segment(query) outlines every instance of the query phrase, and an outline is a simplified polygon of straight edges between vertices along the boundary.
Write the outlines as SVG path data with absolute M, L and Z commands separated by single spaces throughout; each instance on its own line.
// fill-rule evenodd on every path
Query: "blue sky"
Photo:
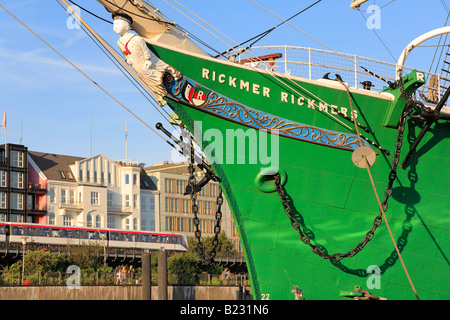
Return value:
M 171 149 L 168 145 L 52 51 L 0 8 L 0 115 L 7 108 L 8 143 L 19 143 L 21 136 L 21 118 L 23 123 L 23 142 L 30 150 L 61 154 L 87 157 L 91 156 L 91 114 L 92 118 L 92 155 L 102 154 L 113 160 L 125 159 L 125 122 L 128 127 L 128 158 L 137 160 L 148 165 L 170 159 Z M 381 7 L 380 28 L 376 31 L 391 52 L 387 51 L 372 30 L 367 29 L 363 15 L 368 19 L 371 15 L 350 9 L 350 0 L 324 0 L 313 8 L 292 20 L 291 23 L 338 51 L 364 56 L 393 63 L 407 44 L 421 34 L 444 25 L 450 4 L 449 0 L 397 0 L 384 7 L 390 0 L 369 0 L 368 4 L 375 4 Z M 159 121 L 165 123 L 162 117 L 116 68 L 81 30 L 67 28 L 68 14 L 54 1 L 44 0 L 2 0 L 2 4 L 119 100 L 153 127 Z M 277 19 L 248 0 L 177 0 L 238 43 L 242 42 L 280 23 Z M 292 45 L 319 48 L 323 47 L 287 25 L 283 25 L 261 41 L 257 45 Z M 166 3 L 178 6 L 172 0 L 158 1 L 154 0 L 154 4 L 173 20 L 221 52 L 229 48 L 208 34 L 181 15 Z M 254 0 L 279 16 L 286 18 L 315 2 L 314 0 Z M 428 71 L 435 48 L 419 48 L 407 59 L 407 65 Z M 82 16 L 115 48 L 117 37 L 110 25 L 82 12 Z M 104 18 L 110 19 L 110 15 L 95 0 L 73 0 Z M 0 143 L 4 143 L 4 131 L 0 130 Z M 436 44 L 436 40 L 426 44 Z

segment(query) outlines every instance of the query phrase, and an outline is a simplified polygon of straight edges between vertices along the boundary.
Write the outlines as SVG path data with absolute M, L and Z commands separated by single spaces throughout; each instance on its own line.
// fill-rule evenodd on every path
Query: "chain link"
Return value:
M 208 258 L 207 256 L 206 258 L 205 247 L 201 240 L 200 220 L 198 216 L 197 194 L 194 190 L 196 183 L 194 163 L 194 149 L 193 142 L 191 139 L 191 151 L 189 164 L 188 168 L 189 174 L 188 184 L 190 185 L 191 189 L 190 197 L 192 205 L 192 211 L 194 215 L 194 235 L 196 239 L 197 243 L 197 247 L 200 259 L 204 265 L 208 265 L 213 262 L 216 255 L 216 251 L 218 247 L 219 243 L 218 237 L 221 231 L 221 226 L 222 212 L 221 210 L 223 202 L 222 190 L 219 184 L 219 193 L 217 197 L 216 202 L 217 208 L 215 218 L 216 220 L 214 228 L 214 237 L 212 241 L 213 246 L 210 253 Z
M 362 250 L 369 241 L 373 239 L 375 231 L 382 223 L 382 216 L 383 212 L 381 212 L 374 218 L 372 227 L 366 234 L 363 240 L 357 245 L 346 253 L 337 253 L 330 255 L 320 246 L 312 244 L 308 235 L 302 231 L 299 221 L 295 218 L 284 188 L 281 183 L 281 177 L 279 173 L 276 173 L 274 177 L 275 179 L 275 185 L 285 212 L 288 216 L 291 222 L 292 227 L 299 233 L 300 239 L 303 243 L 311 247 L 312 251 L 324 259 L 329 259 L 335 261 L 339 261 L 345 258 L 354 256 Z M 402 81 L 400 81 L 400 87 L 402 94 L 406 98 L 407 103 L 402 113 L 400 118 L 394 156 L 393 157 L 391 169 L 389 176 L 388 184 L 384 192 L 385 198 L 382 204 L 382 209 L 385 213 L 388 208 L 388 200 L 393 192 L 393 184 L 397 176 L 397 172 L 403 140 L 406 121 L 406 117 L 410 114 L 412 106 L 415 105 L 415 100 L 412 99 L 405 93 Z

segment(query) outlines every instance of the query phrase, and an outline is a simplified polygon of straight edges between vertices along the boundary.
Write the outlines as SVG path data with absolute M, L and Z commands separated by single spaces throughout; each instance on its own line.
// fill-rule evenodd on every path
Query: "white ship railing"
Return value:
M 262 62 L 251 62 L 252 66 L 269 70 L 287 75 L 293 75 L 308 79 L 319 79 L 329 72 L 329 79 L 335 79 L 335 74 L 339 74 L 343 80 L 351 87 L 359 88 L 363 88 L 362 82 L 369 80 L 372 84 L 371 90 L 381 92 L 389 84 L 377 78 L 362 69 L 360 65 L 388 81 L 395 82 L 396 64 L 345 53 L 339 53 L 332 51 L 305 47 L 287 46 L 264 46 L 262 47 L 254 47 L 236 60 L 241 60 L 276 53 L 282 53 L 282 57 L 275 60 L 271 66 L 268 61 Z M 417 90 L 415 98 L 427 104 L 436 104 L 439 98 L 445 93 L 445 89 L 449 86 L 450 80 L 440 75 L 420 70 L 417 70 L 425 74 L 426 84 Z M 415 68 L 404 67 L 404 75 L 412 71 Z

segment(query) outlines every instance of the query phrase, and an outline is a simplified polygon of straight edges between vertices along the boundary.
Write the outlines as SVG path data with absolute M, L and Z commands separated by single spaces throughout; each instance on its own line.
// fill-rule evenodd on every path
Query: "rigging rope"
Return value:
M 149 94 L 146 88 L 142 84 L 141 82 L 135 80 L 132 74 L 125 68 L 122 65 L 109 51 L 110 48 L 119 55 L 119 53 L 115 49 L 111 47 L 108 49 L 103 43 L 99 41 L 76 19 L 74 20 L 77 24 L 96 45 L 119 70 L 143 96 L 163 117 L 167 121 L 180 133 L 175 126 L 174 127 L 162 112 L 161 113 L 161 108 L 156 107 L 157 102 L 153 95 Z M 58 0 L 57 2 L 70 16 L 70 14 Z M 165 109 L 162 109 L 169 118 L 171 117 Z M 68 1 L 76 5 L 73 1 L 69 0 Z M 98 35 L 104 42 L 107 42 Z M 154 101 L 150 101 L 151 98 Z
M 194 23 L 198 26 L 217 39 L 223 43 L 227 46 L 232 47 L 224 41 L 222 39 L 215 35 L 197 22 L 185 14 L 169 3 L 165 0 L 162 1 L 164 2 L 175 10 Z M 199 19 L 218 32 L 224 36 L 228 38 L 228 37 L 199 17 L 180 4 L 179 5 Z M 213 50 L 220 55 L 221 55 L 217 50 Z
M 257 35 L 250 39 L 245 41 L 222 53 L 221 55 L 227 54 L 238 47 L 240 47 L 248 42 L 257 39 L 245 48 L 239 53 L 241 54 L 246 51 L 256 43 L 262 39 L 273 31 L 277 28 L 289 21 L 311 8 L 323 0 L 319 0 L 317 1 L 306 8 L 295 14 L 289 18 L 275 26 Z M 172 1 L 176 2 L 175 0 Z M 214 57 L 217 58 L 218 56 Z
M 408 271 L 402 257 L 399 249 L 397 245 L 392 232 L 386 216 L 385 211 L 381 202 L 371 173 L 369 161 L 367 160 L 366 155 L 363 154 L 362 156 L 367 165 L 367 169 L 371 184 L 377 200 L 379 208 L 379 210 L 382 215 L 391 238 L 393 244 L 408 280 L 417 299 L 420 300 L 415 288 Z M 346 88 L 350 105 L 353 113 L 353 110 L 350 91 L 348 87 L 345 83 L 338 79 L 337 80 Z M 355 121 L 354 125 L 359 139 L 360 146 L 362 146 L 356 121 Z M 409 108 L 408 104 L 405 109 Z M 401 117 L 404 117 L 403 113 Z
M 75 20 L 76 22 L 91 39 L 100 49 L 111 61 L 125 76 L 137 89 L 144 97 L 181 136 L 181 133 L 169 119 L 167 119 L 157 106 L 158 105 L 155 98 L 146 91 L 150 90 L 135 77 L 140 77 L 137 75 L 133 75 L 128 68 L 125 67 L 123 62 L 119 58 L 119 53 L 115 49 L 108 45 L 106 41 L 99 35 L 92 30 L 91 29 L 76 12 L 72 10 L 73 14 L 80 20 Z M 183 146 L 172 138 L 172 140 L 177 144 L 175 146 L 167 140 L 164 139 L 170 146 L 176 150 L 181 154 L 184 155 Z M 168 118 L 173 118 L 165 109 L 161 109 L 167 114 Z M 64 6 L 57 0 L 57 1 L 61 6 L 64 10 Z M 88 27 L 88 31 L 83 27 L 84 26 Z M 204 159 L 203 155 L 198 157 Z M 149 100 L 149 96 L 153 101 L 153 102 Z M 66 11 L 70 16 L 70 14 L 66 9 Z M 68 6 L 66 2 L 64 3 Z
M 227 36 L 219 30 L 207 22 L 184 6 L 179 4 L 181 7 L 203 22 L 208 26 L 216 31 L 234 43 L 239 44 Z M 166 0 L 162 0 L 176 10 L 195 23 L 219 40 L 231 48 L 231 46 L 211 32 L 207 30 L 202 26 L 198 23 L 167 2 Z M 286 78 L 287 81 L 298 87 L 315 98 L 324 103 L 326 103 L 324 100 L 318 97 L 299 84 L 295 82 L 290 78 Z M 354 131 L 352 127 L 349 126 L 342 121 L 336 117 L 328 113 L 323 113 L 328 117 L 337 122 L 351 131 Z M 294 92 L 300 96 L 304 97 L 304 95 L 297 90 L 288 85 L 288 84 L 277 77 L 273 75 L 271 75 L 275 80 L 286 86 Z M 257 58 L 262 61 L 259 57 L 250 52 L 253 58 Z M 282 74 L 276 71 L 273 71 L 274 74 L 278 74 L 284 78 Z M 318 107 L 318 105 L 314 101 L 314 105 Z M 341 113 L 338 115 L 342 117 Z M 179 3 L 174 0 L 174 2 Z
M 371 28 L 374 33 L 378 39 L 382 44 L 384 47 L 388 52 L 394 61 L 395 62 L 397 61 L 393 54 L 392 53 L 384 42 L 375 30 L 375 28 L 371 27 L 373 28 Z M 362 17 L 366 22 L 367 25 L 368 23 L 368 22 L 364 15 L 363 15 L 362 11 L 358 10 L 360 13 Z M 377 10 L 381 10 L 381 7 L 380 9 Z
M 0 7 L 4 10 L 17 21 L 21 24 L 40 40 L 67 62 L 84 76 L 101 90 L 137 119 L 141 122 L 167 143 L 175 148 L 176 148 L 171 142 L 166 139 L 150 126 L 143 120 L 127 107 L 113 96 L 84 72 L 68 59 L 46 41 L 33 30 L 29 27 L 17 17 L 13 14 L 0 3 Z
M 296 30 L 300 32 L 306 36 L 332 51 L 336 54 L 347 60 L 351 63 L 361 68 L 366 71 L 368 70 L 357 63 L 357 62 L 350 59 L 341 53 L 337 51 L 305 32 L 286 21 L 286 22 L 287 24 Z M 250 1 L 259 7 L 282 21 L 285 21 L 285 20 L 277 15 L 266 8 L 262 6 L 253 0 L 248 0 Z

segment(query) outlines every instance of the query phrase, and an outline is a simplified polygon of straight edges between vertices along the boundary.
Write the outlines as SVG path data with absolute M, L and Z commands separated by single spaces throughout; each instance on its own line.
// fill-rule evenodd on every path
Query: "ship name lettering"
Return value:
M 237 88 L 253 94 L 269 98 L 271 98 L 271 89 L 256 83 L 252 83 L 244 79 L 239 79 L 230 75 L 227 75 L 223 73 L 218 73 L 207 68 L 202 68 L 202 78 L 223 84 L 228 84 L 229 87 Z M 322 101 L 316 102 L 316 100 L 306 98 L 303 96 L 299 96 L 289 93 L 281 91 L 280 100 L 282 102 L 289 103 L 293 105 L 304 106 L 310 109 L 316 110 L 334 115 L 341 115 L 347 117 L 351 117 L 352 120 L 357 118 L 358 114 L 357 110 L 354 110 L 353 114 L 349 115 L 348 108 L 334 105 L 330 105 Z
M 280 97 L 281 102 L 289 103 L 295 105 L 301 106 L 305 106 L 305 102 L 309 109 L 313 109 L 322 112 L 329 113 L 335 115 L 339 114 L 345 117 L 350 117 L 350 113 L 347 107 L 340 107 L 336 105 L 330 105 L 320 100 L 317 105 L 316 100 L 306 98 L 303 96 L 298 97 L 292 94 L 287 93 L 282 91 Z M 358 114 L 357 110 L 354 110 L 352 115 L 351 120 L 358 118 Z
M 270 98 L 271 89 L 267 87 L 261 85 L 257 83 L 251 83 L 243 79 L 238 79 L 232 76 L 228 76 L 228 83 L 227 81 L 227 75 L 222 73 L 218 74 L 216 71 L 212 71 L 206 68 L 202 68 L 202 78 L 223 84 L 229 83 L 228 86 L 251 92 L 256 95 L 261 95 L 264 97 Z

